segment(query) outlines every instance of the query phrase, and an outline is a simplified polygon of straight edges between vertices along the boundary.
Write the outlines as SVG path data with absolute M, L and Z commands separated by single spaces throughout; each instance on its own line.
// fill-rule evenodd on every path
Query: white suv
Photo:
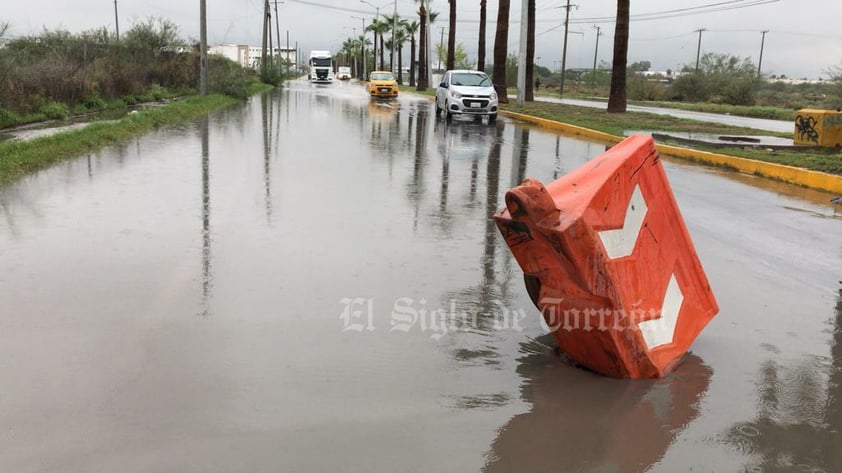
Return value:
M 449 121 L 454 114 L 471 115 L 481 120 L 482 116 L 488 116 L 489 122 L 496 121 L 498 109 L 498 97 L 490 79 L 485 73 L 473 70 L 452 70 L 445 73 L 436 93 L 436 114 L 439 115 L 443 111 Z

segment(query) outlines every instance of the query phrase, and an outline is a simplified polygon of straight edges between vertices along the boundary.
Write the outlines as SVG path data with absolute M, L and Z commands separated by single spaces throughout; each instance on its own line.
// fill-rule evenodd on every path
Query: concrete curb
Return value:
M 803 169 L 795 167 L 714 153 L 669 145 L 655 144 L 658 151 L 667 155 L 697 162 L 727 167 L 743 173 L 757 175 L 776 180 L 838 194 L 842 194 L 842 176 Z M 499 114 L 570 134 L 612 143 L 618 143 L 625 138 L 556 121 L 510 111 L 500 110 Z

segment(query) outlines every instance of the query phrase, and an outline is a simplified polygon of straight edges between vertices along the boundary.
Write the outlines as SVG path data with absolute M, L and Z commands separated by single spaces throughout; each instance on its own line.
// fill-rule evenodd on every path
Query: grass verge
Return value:
M 193 96 L 159 107 L 150 108 L 126 116 L 117 122 L 107 123 L 92 123 L 84 128 L 26 141 L 0 142 L 0 184 L 14 180 L 24 175 L 47 167 L 59 161 L 97 150 L 109 145 L 121 142 L 166 125 L 170 125 L 194 119 L 214 110 L 240 102 L 240 100 L 222 95 L 210 95 L 205 97 Z M 249 91 L 252 95 L 272 87 L 264 84 L 255 83 L 250 86 Z
M 621 114 L 613 114 L 600 109 L 542 102 L 527 103 L 522 109 L 511 103 L 502 105 L 502 109 L 574 125 L 622 137 L 628 131 L 651 131 L 705 133 L 731 135 L 767 135 L 791 138 L 792 134 L 780 133 L 709 123 L 639 112 L 628 112 Z M 694 144 L 691 148 L 721 154 L 798 167 L 842 176 L 842 154 L 835 150 L 822 151 L 812 150 L 772 150 L 742 146 L 717 148 Z M 676 145 L 687 148 L 687 144 L 681 143 Z

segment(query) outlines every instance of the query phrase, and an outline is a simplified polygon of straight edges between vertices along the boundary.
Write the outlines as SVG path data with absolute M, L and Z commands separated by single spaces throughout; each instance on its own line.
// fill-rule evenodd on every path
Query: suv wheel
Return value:
M 495 122 L 497 118 L 497 113 L 492 113 L 494 114 L 489 114 L 488 118 L 488 122 L 491 123 Z

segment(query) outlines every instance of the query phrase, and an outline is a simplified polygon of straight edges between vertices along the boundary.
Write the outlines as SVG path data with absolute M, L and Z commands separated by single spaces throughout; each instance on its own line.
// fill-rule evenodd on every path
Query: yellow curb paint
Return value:
M 657 144 L 656 147 L 660 153 L 671 156 L 693 161 L 721 166 L 726 166 L 743 173 L 757 175 L 785 182 L 839 194 L 842 194 L 842 176 L 799 168 L 790 166 L 725 155 L 675 146 Z M 616 144 L 625 138 L 560 122 L 509 111 L 499 110 L 500 114 L 570 134 L 591 138 Z

